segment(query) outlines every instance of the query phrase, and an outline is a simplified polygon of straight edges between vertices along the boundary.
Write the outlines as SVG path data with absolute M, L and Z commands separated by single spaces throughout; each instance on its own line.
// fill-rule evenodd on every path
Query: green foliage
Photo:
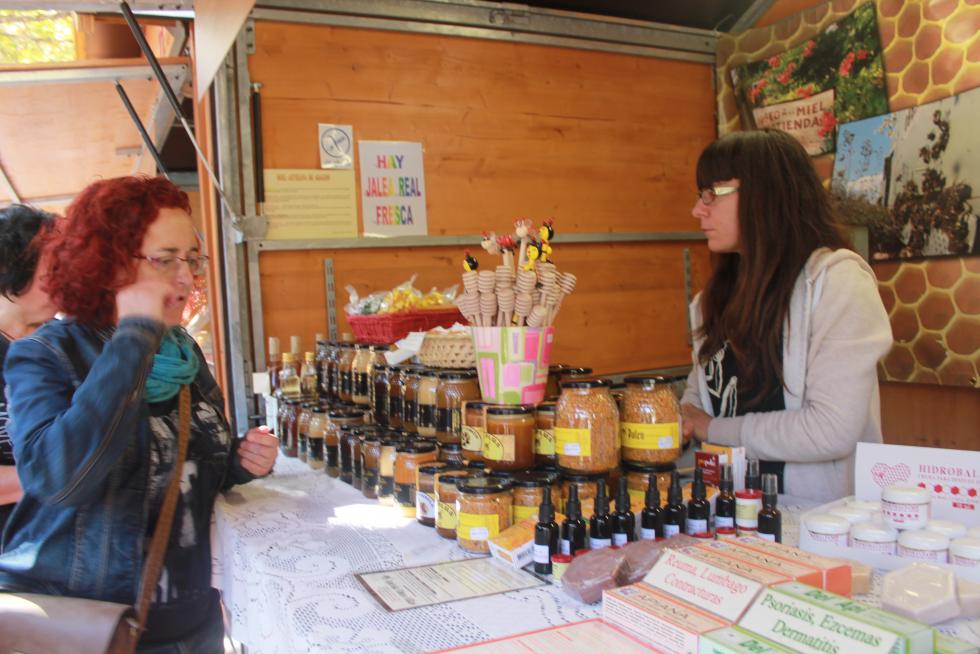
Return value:
M 71 61 L 76 60 L 75 31 L 74 16 L 69 12 L 38 10 L 0 10 L 0 64 L 20 64 Z

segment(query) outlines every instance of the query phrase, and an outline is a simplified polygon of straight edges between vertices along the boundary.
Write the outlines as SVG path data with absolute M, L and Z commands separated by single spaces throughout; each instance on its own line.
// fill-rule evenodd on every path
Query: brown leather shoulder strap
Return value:
M 173 522 L 183 467 L 186 457 L 189 439 L 191 402 L 190 387 L 184 384 L 179 393 L 179 426 L 177 455 L 154 531 L 143 570 L 136 610 L 139 622 L 139 631 L 143 631 L 156 586 L 159 580 Z

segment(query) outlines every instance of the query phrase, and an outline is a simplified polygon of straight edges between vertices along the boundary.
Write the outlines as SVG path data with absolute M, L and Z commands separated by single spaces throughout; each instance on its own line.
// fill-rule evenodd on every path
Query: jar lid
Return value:
M 912 531 L 903 531 L 898 538 L 898 543 L 902 546 L 911 549 L 934 551 L 940 551 L 948 549 L 950 544 L 950 539 L 945 535 L 935 532 L 924 530 L 916 530 Z
M 469 477 L 457 483 L 457 489 L 462 493 L 466 493 L 480 495 L 494 494 L 506 492 L 512 488 L 512 484 L 508 481 L 504 480 L 486 477 Z
M 300 401 L 295 399 L 286 399 L 285 404 L 288 406 L 296 406 L 300 404 Z
M 486 411 L 487 415 L 530 415 L 534 410 L 533 406 L 507 405 L 486 405 Z
M 368 445 L 381 444 L 381 439 L 378 434 L 369 434 L 364 436 L 364 444 Z
M 307 401 L 301 401 L 301 405 L 300 405 L 302 409 L 311 409 L 315 404 L 315 403 Z
M 866 511 L 872 513 L 879 513 L 881 510 L 880 502 L 874 501 L 859 500 L 855 498 L 850 498 L 845 501 L 845 504 L 850 507 Z
M 419 465 L 418 468 L 419 473 L 424 474 L 433 474 L 440 471 L 444 468 L 448 468 L 448 462 L 436 461 L 434 462 L 429 462 Z
M 396 452 L 409 453 L 411 454 L 420 453 L 432 452 L 436 450 L 436 445 L 425 441 L 412 441 L 414 442 L 405 443 L 396 447 Z
M 852 525 L 871 521 L 872 516 L 869 512 L 859 509 L 846 506 L 841 506 L 829 510 L 828 513 L 845 519 Z
M 462 448 L 461 444 L 457 443 L 447 443 L 443 444 L 440 444 L 440 450 L 447 452 L 461 452 Z
M 439 379 L 450 381 L 462 381 L 477 378 L 477 372 L 474 370 L 453 370 L 440 372 L 438 374 Z
M 439 378 L 439 371 L 430 369 L 420 369 L 416 372 L 422 377 L 427 378 Z
M 344 341 L 342 341 L 338 343 L 338 347 L 345 349 L 350 349 L 355 347 L 355 344 L 350 342 Z
M 533 471 L 537 473 L 545 473 L 552 474 L 556 476 L 560 476 L 560 471 L 558 467 L 553 463 L 544 463 L 534 467 Z
M 549 373 L 557 372 L 568 368 L 567 364 L 550 364 L 549 367 Z
M 895 542 L 898 537 L 898 531 L 886 524 L 877 522 L 865 522 L 852 525 L 850 533 L 852 538 L 858 540 L 877 543 L 886 543 Z
M 490 403 L 481 401 L 465 401 L 465 410 L 478 410 L 482 411 Z
M 672 462 L 662 463 L 642 463 L 623 461 L 622 466 L 627 471 L 647 473 L 656 473 L 660 474 L 673 472 L 677 468 L 676 463 Z
M 624 378 L 624 383 L 628 385 L 639 384 L 645 385 L 658 384 L 665 384 L 669 382 L 666 377 L 659 375 L 651 375 L 647 376 L 633 376 Z
M 536 409 L 537 413 L 554 413 L 556 410 L 556 402 L 550 401 L 546 402 L 543 402 L 538 405 Z
M 926 530 L 942 534 L 951 539 L 960 538 L 966 536 L 966 526 L 956 521 L 944 520 L 930 520 L 925 527 Z
M 481 470 L 486 468 L 486 465 L 484 461 L 472 460 L 467 465 L 468 468 Z
M 380 442 L 383 447 L 387 447 L 396 446 L 403 442 L 401 438 L 395 436 L 389 435 L 385 435 L 380 438 Z
M 602 379 L 590 379 L 586 380 L 575 380 L 561 381 L 559 386 L 563 389 L 568 388 L 575 389 L 608 388 L 612 385 L 608 380 Z
M 837 535 L 844 534 L 848 534 L 851 526 L 849 522 L 844 518 L 826 513 L 816 513 L 805 516 L 805 525 L 808 530 L 816 533 Z
M 882 500 L 896 503 L 917 504 L 928 504 L 930 501 L 930 495 L 928 490 L 915 486 L 891 485 L 884 488 L 882 495 Z
M 593 373 L 593 369 L 589 367 L 565 367 L 558 371 L 559 377 L 563 377 L 571 375 L 587 375 Z
M 488 475 L 490 478 L 506 480 L 510 480 L 520 471 L 500 470 L 492 470 Z
M 571 554 L 556 554 L 552 556 L 552 563 L 565 564 L 570 564 L 573 558 Z
M 312 412 L 315 413 L 321 414 L 326 413 L 327 409 L 324 407 L 319 405 L 312 408 Z
M 951 542 L 949 550 L 951 555 L 959 556 L 965 558 L 980 560 L 980 538 L 965 537 L 956 539 Z
M 567 470 L 563 468 L 559 468 L 562 480 L 578 482 L 584 482 L 595 481 L 599 479 L 605 479 L 608 473 L 584 473 L 576 471 Z
M 516 487 L 527 488 L 537 488 L 550 486 L 553 482 L 547 476 L 533 473 L 519 473 L 512 478 L 513 485 Z
M 471 478 L 468 473 L 461 473 L 459 474 L 454 473 L 450 474 L 441 474 L 437 482 L 449 484 L 455 486 L 460 483 Z

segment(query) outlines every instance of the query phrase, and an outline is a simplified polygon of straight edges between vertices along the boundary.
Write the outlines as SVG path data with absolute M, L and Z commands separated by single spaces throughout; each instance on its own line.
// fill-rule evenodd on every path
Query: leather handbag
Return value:
M 0 592 L 0 654 L 85 654 L 130 654 L 134 652 L 145 625 L 148 612 L 160 575 L 174 517 L 182 472 L 189 442 L 191 400 L 189 386 L 181 387 L 179 402 L 179 431 L 177 456 L 143 568 L 137 604 L 133 606 L 87 599 L 37 594 Z

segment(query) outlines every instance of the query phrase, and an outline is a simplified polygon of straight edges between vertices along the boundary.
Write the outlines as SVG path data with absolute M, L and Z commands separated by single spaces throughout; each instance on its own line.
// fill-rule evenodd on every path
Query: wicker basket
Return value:
M 469 332 L 456 332 L 446 333 L 430 332 L 426 336 L 418 353 L 419 360 L 426 366 L 442 368 L 474 368 L 476 360 L 472 337 Z
M 456 322 L 462 322 L 463 318 L 458 310 L 454 307 L 447 309 L 432 309 L 407 311 L 389 314 L 371 315 L 348 315 L 347 320 L 355 337 L 359 342 L 382 343 L 392 343 L 403 338 L 413 331 L 427 331 L 436 327 L 450 327 Z

